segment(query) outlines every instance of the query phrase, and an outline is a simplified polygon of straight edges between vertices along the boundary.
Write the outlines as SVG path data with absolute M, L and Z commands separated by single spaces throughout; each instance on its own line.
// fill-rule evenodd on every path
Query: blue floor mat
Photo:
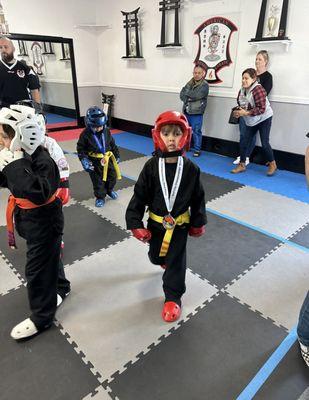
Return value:
M 48 124 L 64 122 L 75 122 L 76 120 L 72 118 L 66 117 L 61 115 L 49 113 L 46 114 L 47 122 Z
M 202 171 L 207 173 L 249 186 L 285 196 L 297 200 L 304 202 L 309 203 L 309 192 L 307 187 L 305 175 L 284 170 L 280 170 L 272 177 L 266 177 L 267 167 L 251 163 L 247 168 L 247 172 L 235 175 L 229 172 L 234 167 L 232 163 L 233 158 L 223 156 L 213 153 L 203 151 L 200 157 L 193 157 L 191 151 L 186 155 L 195 162 L 200 167 Z M 116 140 L 117 144 L 125 148 L 139 152 L 146 155 L 151 155 L 154 149 L 152 139 L 147 137 L 125 132 L 117 135 Z

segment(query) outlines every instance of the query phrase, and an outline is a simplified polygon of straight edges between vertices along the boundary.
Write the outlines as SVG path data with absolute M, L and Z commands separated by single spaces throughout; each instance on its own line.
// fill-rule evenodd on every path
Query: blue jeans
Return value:
M 259 131 L 262 146 L 262 150 L 263 150 L 267 161 L 270 162 L 274 161 L 274 157 L 272 149 L 269 142 L 270 130 L 271 129 L 272 117 L 269 118 L 254 126 L 246 126 L 245 135 L 243 142 L 240 148 L 240 161 L 244 163 L 246 158 L 248 146 L 252 139 L 256 134 Z
M 297 328 L 297 333 L 300 341 L 303 345 L 308 346 L 309 346 L 309 290 L 300 311 L 299 320 Z
M 240 141 L 240 148 L 244 145 L 246 129 L 247 129 L 247 126 L 243 117 L 240 117 L 239 120 Z M 246 158 L 251 156 L 251 155 L 256 144 L 256 135 L 252 137 L 248 144 L 246 144 L 247 148 L 246 149 Z
M 192 135 L 193 143 L 192 150 L 197 152 L 201 151 L 202 139 L 202 132 L 203 114 L 200 114 L 190 115 L 186 113 L 185 114 L 192 129 Z

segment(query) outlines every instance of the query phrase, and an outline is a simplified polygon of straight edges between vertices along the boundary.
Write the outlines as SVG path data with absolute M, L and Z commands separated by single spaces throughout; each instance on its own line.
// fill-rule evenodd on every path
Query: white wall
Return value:
M 187 0 L 181 14 L 181 41 L 184 47 L 183 54 L 176 50 L 164 53 L 156 47 L 160 40 L 161 12 L 159 14 L 158 1 L 146 0 L 139 2 L 135 0 L 117 0 L 117 6 L 109 7 L 109 23 L 112 27 L 99 34 L 100 77 L 103 84 L 123 87 L 138 88 L 178 92 L 191 73 L 193 61 L 196 55 L 197 40 L 193 32 L 196 27 L 193 24 L 196 17 L 204 15 L 209 16 L 222 15 L 237 12 L 241 12 L 241 22 L 239 28 L 239 42 L 237 59 L 234 85 L 232 89 L 213 87 L 211 94 L 226 96 L 235 96 L 239 88 L 241 71 L 247 67 L 254 66 L 254 59 L 256 52 L 256 48 L 248 44 L 248 40 L 255 36 L 261 0 L 231 0 L 219 1 Z M 279 44 L 270 47 L 266 43 L 264 47 L 268 49 L 271 57 L 270 70 L 274 76 L 274 86 L 271 99 L 278 101 L 293 102 L 309 104 L 309 45 L 309 0 L 290 0 L 287 33 L 293 43 L 287 53 L 283 45 Z M 129 11 L 134 9 L 141 3 L 140 17 L 142 25 L 141 32 L 144 62 L 121 60 L 121 56 L 125 55 L 125 31 L 122 27 L 122 16 L 120 10 Z M 98 5 L 98 14 L 106 12 L 109 0 L 102 0 Z
M 76 63 L 78 85 L 99 84 L 98 66 L 99 64 L 97 47 L 98 48 L 96 31 L 84 29 L 74 28 L 75 25 L 82 23 L 92 23 L 96 21 L 96 8 L 97 0 L 28 0 L 24 2 L 20 0 L 2 0 L 2 3 L 6 17 L 9 23 L 10 32 L 20 33 L 59 36 L 73 38 Z
M 185 6 L 181 13 L 181 41 L 184 47 L 182 52 L 176 51 L 167 52 L 155 48 L 160 40 L 161 15 L 158 5 L 160 0 L 118 0 L 114 2 L 107 0 L 54 0 L 52 6 L 48 0 L 28 0 L 27 5 L 21 8 L 21 0 L 1 0 L 12 32 L 72 37 L 74 42 L 81 110 L 83 114 L 87 107 L 100 101 L 100 92 L 103 86 L 106 93 L 116 93 L 116 99 L 114 116 L 151 125 L 159 111 L 181 106 L 178 95 L 180 88 L 190 78 L 194 59 L 196 54 L 197 38 L 193 35 L 195 19 L 199 16 L 210 16 L 240 13 L 239 39 L 237 57 L 235 61 L 235 76 L 233 88 L 212 87 L 205 120 L 205 135 L 238 141 L 238 130 L 226 123 L 230 108 L 235 104 L 235 97 L 240 85 L 240 76 L 243 69 L 254 65 L 256 49 L 248 44 L 248 40 L 255 36 L 261 0 L 185 0 Z M 309 0 L 289 0 L 289 6 L 287 34 L 293 42 L 288 52 L 280 44 L 270 48 L 266 45 L 271 57 L 270 70 L 274 77 L 274 87 L 270 98 L 275 112 L 271 141 L 276 149 L 302 154 L 308 142 L 304 135 L 308 128 L 309 94 Z M 142 52 L 145 60 L 140 62 L 120 59 L 125 53 L 125 31 L 123 27 L 121 10 L 130 11 L 140 6 L 141 36 Z M 79 23 L 93 23 L 110 25 L 109 29 L 103 27 L 77 29 L 73 26 Z
M 116 94 L 115 109 L 114 116 L 121 118 L 148 124 L 152 124 L 158 112 L 172 108 L 180 109 L 181 105 L 178 96 L 180 89 L 190 77 L 197 47 L 194 22 L 198 16 L 213 16 L 240 13 L 239 39 L 235 70 L 234 84 L 232 88 L 226 88 L 213 86 L 210 91 L 210 97 L 205 118 L 204 135 L 238 141 L 238 130 L 226 123 L 231 108 L 235 103 L 235 98 L 240 86 L 241 72 L 246 68 L 254 65 L 254 60 L 257 48 L 249 45 L 248 41 L 255 36 L 260 8 L 261 0 L 227 0 L 223 1 L 187 0 L 181 14 L 181 41 L 184 47 L 182 53 L 178 50 L 164 52 L 156 47 L 160 40 L 161 14 L 158 9 L 158 1 L 146 0 L 139 2 L 132 0 L 118 0 L 117 5 L 109 9 L 109 23 L 112 27 L 100 33 L 99 40 L 100 77 L 105 91 Z M 290 0 L 287 29 L 287 35 L 293 42 L 288 52 L 282 44 L 262 46 L 269 51 L 271 59 L 270 70 L 274 78 L 274 85 L 270 99 L 275 111 L 271 141 L 275 149 L 303 154 L 308 142 L 304 133 L 308 130 L 309 96 L 309 23 L 309 0 Z M 141 4 L 141 37 L 144 62 L 122 60 L 121 56 L 125 55 L 125 31 L 122 27 L 122 16 L 120 10 L 131 11 Z M 102 0 L 98 5 L 98 14 L 103 14 L 109 4 L 108 0 Z

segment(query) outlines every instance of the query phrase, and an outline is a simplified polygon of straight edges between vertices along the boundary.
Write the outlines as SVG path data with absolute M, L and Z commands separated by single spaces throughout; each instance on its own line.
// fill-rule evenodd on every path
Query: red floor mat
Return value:
M 48 133 L 49 136 L 53 138 L 59 142 L 72 140 L 78 138 L 81 132 L 84 128 L 76 128 L 78 129 L 73 129 L 57 131 L 52 132 Z M 112 128 L 111 133 L 114 134 L 122 133 L 123 131 L 115 129 L 113 129 Z

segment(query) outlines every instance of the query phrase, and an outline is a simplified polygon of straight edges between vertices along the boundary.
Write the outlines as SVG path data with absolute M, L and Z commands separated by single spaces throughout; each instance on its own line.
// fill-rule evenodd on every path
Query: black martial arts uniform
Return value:
M 94 167 L 94 171 L 89 171 L 89 173 L 93 186 L 95 197 L 99 199 L 105 199 L 106 195 L 111 193 L 115 187 L 117 175 L 113 164 L 111 160 L 109 160 L 107 177 L 106 181 L 103 181 L 103 168 L 101 164 L 101 159 L 91 156 L 91 153 L 101 154 L 110 151 L 114 154 L 115 158 L 119 160 L 119 150 L 112 136 L 108 127 L 105 127 L 103 131 L 94 133 L 88 128 L 84 129 L 81 134 L 77 143 L 77 151 L 79 159 L 87 158 L 91 161 Z M 100 143 L 100 147 L 93 136 L 96 135 L 97 139 Z M 105 143 L 104 151 L 101 150 Z M 102 135 L 104 135 L 104 142 L 102 139 Z
M 16 206 L 14 212 L 14 217 L 16 229 L 19 235 L 27 241 L 27 257 L 25 271 L 30 308 L 32 313 L 30 318 L 39 330 L 49 327 L 53 321 L 57 305 L 57 291 L 63 298 L 70 290 L 70 283 L 65 277 L 62 263 L 60 259 L 60 248 L 64 222 L 61 202 L 57 197 L 54 201 L 36 208 L 28 209 L 23 209 Z M 0 186 L 8 188 L 14 197 L 30 200 L 33 204 L 40 205 L 46 203 L 58 189 L 60 180 L 58 167 L 50 156 L 47 150 L 39 146 L 31 156 L 25 153 L 23 158 L 10 163 L 0 173 Z
M 149 259 L 154 264 L 167 266 L 163 275 L 163 288 L 165 295 L 167 301 L 173 301 L 181 305 L 180 299 L 186 289 L 185 284 L 186 262 L 186 246 L 189 227 L 202 227 L 207 223 L 206 216 L 204 191 L 200 181 L 200 171 L 198 167 L 188 159 L 184 157 L 183 173 L 177 196 L 172 210 L 171 215 L 175 218 L 190 209 L 190 224 L 176 225 L 171 240 L 166 257 L 160 257 L 159 254 L 165 232 L 163 225 L 149 218 L 147 228 L 151 231 L 152 235 L 149 245 Z M 153 156 L 145 165 L 135 185 L 134 194 L 127 208 L 126 217 L 127 229 L 135 229 L 144 228 L 142 221 L 146 206 L 155 214 L 162 217 L 168 214 L 165 203 L 159 177 L 158 157 Z M 165 163 L 166 180 L 170 194 L 176 170 L 177 163 Z

